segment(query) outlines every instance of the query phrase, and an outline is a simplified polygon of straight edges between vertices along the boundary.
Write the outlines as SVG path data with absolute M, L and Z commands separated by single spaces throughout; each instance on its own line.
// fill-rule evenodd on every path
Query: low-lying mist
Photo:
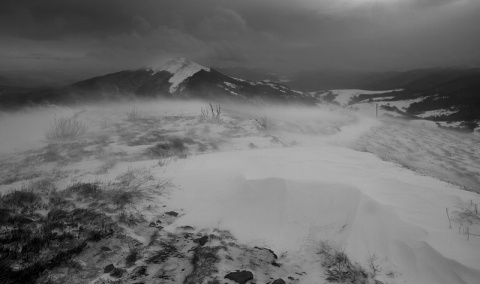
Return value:
M 126 120 L 129 112 L 135 111 L 142 116 L 200 116 L 203 110 L 210 110 L 210 102 L 204 101 L 182 101 L 161 99 L 163 100 L 135 101 L 116 103 L 86 104 L 71 106 L 43 106 L 26 108 L 13 112 L 0 112 L 0 154 L 7 154 L 41 147 L 47 144 L 46 133 L 57 118 L 74 117 L 86 125 L 87 132 L 101 131 L 101 126 L 108 123 L 120 123 Z M 358 116 L 338 108 L 317 107 L 281 106 L 254 105 L 234 103 L 218 103 L 212 102 L 213 107 L 219 105 L 227 123 L 230 118 L 255 119 L 267 123 L 268 127 L 275 130 L 307 135 L 333 134 L 339 132 L 340 128 L 352 124 L 358 126 Z
M 476 149 L 480 142 L 480 136 L 454 132 L 432 127 L 429 123 L 423 125 L 417 121 L 411 121 L 372 117 L 371 112 L 367 115 L 351 110 L 329 105 L 311 106 L 295 106 L 233 103 L 229 102 L 190 101 L 168 100 L 158 100 L 76 105 L 72 107 L 58 106 L 46 106 L 26 108 L 21 111 L 0 113 L 0 154 L 4 155 L 45 147 L 51 142 L 47 138 L 49 130 L 56 121 L 62 118 L 73 118 L 84 126 L 86 131 L 85 136 L 92 134 L 98 135 L 107 125 L 116 125 L 126 127 L 129 116 L 133 115 L 143 118 L 169 118 L 160 120 L 162 130 L 179 126 L 178 121 L 185 118 L 194 123 L 201 121 L 202 112 L 209 112 L 211 107 L 215 108 L 220 107 L 221 119 L 217 124 L 229 125 L 232 130 L 241 123 L 255 125 L 251 136 L 266 137 L 279 137 L 289 141 L 295 141 L 295 146 L 310 147 L 337 146 L 374 154 L 382 159 L 391 161 L 407 168 L 451 182 L 471 191 L 480 191 L 480 180 L 478 176 L 480 169 L 480 153 Z M 177 135 L 185 135 L 186 129 Z

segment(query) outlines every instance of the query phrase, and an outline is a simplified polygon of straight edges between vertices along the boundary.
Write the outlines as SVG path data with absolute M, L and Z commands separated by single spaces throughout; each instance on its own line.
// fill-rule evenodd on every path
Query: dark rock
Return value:
M 283 279 L 280 278 L 275 280 L 270 284 L 286 284 L 286 283 Z
M 178 213 L 173 211 L 168 211 L 170 212 L 166 212 L 165 214 L 175 217 L 177 217 L 179 214 Z
M 102 252 L 108 252 L 113 250 L 108 247 L 104 246 L 102 246 L 101 249 Z
M 162 221 L 161 220 L 157 220 L 156 223 L 157 225 L 162 223 Z
M 261 250 L 266 250 L 270 252 L 276 260 L 277 258 L 278 260 L 278 257 L 274 252 L 273 250 L 267 248 L 255 247 L 254 248 Z
M 278 267 L 282 266 L 281 265 L 275 261 L 274 261 L 270 263 L 272 264 L 271 265 Z
M 223 278 L 228 279 L 240 284 L 244 284 L 249 281 L 252 280 L 253 280 L 253 276 L 252 272 L 244 270 L 240 271 L 237 271 L 228 273 L 228 274 Z
M 156 227 L 157 229 L 161 230 L 165 227 L 157 225 Z
M 156 224 L 154 222 L 150 222 L 149 227 L 156 227 Z
M 125 272 L 125 270 L 124 269 L 116 268 L 110 273 L 110 276 L 117 278 L 121 278 Z
M 289 275 L 288 279 L 293 280 L 294 280 L 294 278 L 290 276 Z
M 204 246 L 208 241 L 208 236 L 204 236 L 200 238 L 198 238 L 193 240 L 194 243 L 198 243 L 200 247 L 201 246 Z
M 104 271 L 104 273 L 108 273 L 112 272 L 115 268 L 116 267 L 112 264 L 108 264 L 110 265 L 105 266 Z

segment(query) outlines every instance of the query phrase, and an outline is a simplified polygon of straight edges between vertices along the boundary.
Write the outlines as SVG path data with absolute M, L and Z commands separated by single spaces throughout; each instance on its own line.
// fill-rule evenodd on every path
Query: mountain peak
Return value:
M 154 67 L 148 68 L 155 72 L 166 71 L 174 75 L 168 80 L 172 84 L 170 87 L 170 93 L 174 93 L 182 82 L 193 75 L 202 70 L 209 72 L 211 68 L 205 67 L 187 59 L 182 57 L 177 57 L 169 60 L 159 67 Z

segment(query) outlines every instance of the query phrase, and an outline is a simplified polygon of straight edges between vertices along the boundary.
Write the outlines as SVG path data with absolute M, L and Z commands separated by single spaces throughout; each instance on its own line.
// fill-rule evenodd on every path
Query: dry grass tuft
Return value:
M 127 120 L 130 121 L 135 122 L 143 119 L 143 117 L 141 113 L 134 107 L 133 107 L 131 111 L 127 112 Z
M 352 263 L 349 259 L 345 252 L 337 249 L 335 249 L 326 242 L 321 242 L 319 254 L 321 255 L 322 259 L 322 265 L 325 269 L 326 276 L 327 276 L 326 280 L 330 282 L 346 283 L 365 284 L 370 283 L 369 279 L 369 275 L 366 269 L 365 269 L 356 263 Z M 382 283 L 377 281 L 376 283 Z
M 87 131 L 87 126 L 82 122 L 76 119 L 76 117 L 60 117 L 55 119 L 53 125 L 47 130 L 45 135 L 47 139 L 51 141 L 60 140 L 70 140 L 78 137 L 85 134 Z

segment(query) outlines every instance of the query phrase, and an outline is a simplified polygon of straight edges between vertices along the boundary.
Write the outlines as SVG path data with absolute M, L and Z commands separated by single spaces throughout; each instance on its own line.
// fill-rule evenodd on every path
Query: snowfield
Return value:
M 156 71 L 154 72 L 165 71 L 170 72 L 173 76 L 168 80 L 171 84 L 169 91 L 171 93 L 175 93 L 179 85 L 188 78 L 192 76 L 198 72 L 202 70 L 209 72 L 210 68 L 202 66 L 196 63 L 184 58 L 176 58 L 166 62 L 163 66 L 151 68 Z
M 446 116 L 457 113 L 459 111 L 457 110 L 439 109 L 440 110 L 427 111 L 417 116 L 421 118 L 433 117 L 440 116 Z
M 374 91 L 369 90 L 349 89 L 345 89 L 343 90 L 331 90 L 331 91 L 335 96 L 336 94 L 335 101 L 337 102 L 342 106 L 348 106 L 351 99 L 355 96 L 362 94 L 372 94 L 370 95 L 381 94 L 389 93 L 393 92 L 398 91 L 401 89 L 396 90 Z
M 478 239 L 468 241 L 448 225 L 445 209 L 470 200 L 479 201 L 478 195 L 460 190 L 446 183 L 400 168 L 394 164 L 382 161 L 373 155 L 337 147 L 325 146 L 315 148 L 307 147 L 220 153 L 194 157 L 179 169 L 175 179 L 180 189 L 171 196 L 171 205 L 177 208 L 183 208 L 185 215 L 170 227 L 189 225 L 201 228 L 220 228 L 229 230 L 241 241 L 254 246 L 267 246 L 277 253 L 285 253 L 293 260 L 311 259 L 319 261 L 317 252 L 305 248 L 326 239 L 342 249 L 354 260 L 366 264 L 373 253 L 384 271 L 395 271 L 397 275 L 394 280 L 379 276 L 380 281 L 400 283 L 475 283 L 480 275 L 480 255 Z M 298 283 L 312 283 L 307 281 Z
M 209 276 L 226 283 L 237 283 L 223 278 L 227 273 L 237 270 L 251 271 L 253 279 L 246 283 L 268 283 L 279 277 L 288 283 L 330 283 L 324 257 L 320 249 L 323 243 L 345 253 L 351 261 L 365 267 L 369 281 L 380 283 L 478 283 L 480 276 L 480 220 L 475 206 L 480 203 L 480 167 L 479 136 L 446 131 L 417 123 L 385 118 L 379 119 L 335 106 L 322 106 L 311 108 L 222 105 L 222 115 L 216 120 L 200 114 L 209 104 L 202 102 L 135 102 L 136 115 L 131 105 L 87 106 L 81 109 L 62 109 L 62 113 L 75 115 L 89 126 L 84 145 L 70 144 L 64 147 L 81 147 L 82 157 L 71 155 L 55 164 L 55 157 L 71 150 L 65 148 L 47 161 L 41 160 L 51 148 L 39 129 L 46 129 L 51 123 L 51 110 L 38 110 L 29 114 L 3 114 L 0 123 L 3 138 L 0 148 L 3 179 L 0 185 L 0 193 L 5 194 L 43 176 L 55 175 L 52 181 L 60 191 L 75 182 L 107 184 L 126 173 L 139 172 L 146 186 L 167 179 L 171 187 L 124 208 L 123 212 L 142 215 L 145 221 L 131 226 L 123 225 L 123 233 L 145 252 L 132 268 L 124 260 L 132 243 L 119 243 L 106 239 L 91 248 L 100 250 L 100 246 L 117 247 L 109 257 L 93 262 L 95 252 L 85 251 L 74 258 L 84 262 L 91 284 L 114 279 L 102 269 L 110 262 L 126 271 L 119 277 L 128 283 L 136 283 L 131 276 L 138 267 L 144 266 L 149 273 L 141 278 L 143 283 L 156 283 L 161 275 L 166 283 L 190 282 L 197 268 L 191 263 L 202 257 L 200 251 L 212 249 L 216 260 Z M 183 144 L 185 156 L 151 156 L 166 148 L 151 146 L 165 140 Z M 29 143 L 22 145 L 21 152 L 14 152 L 12 145 L 17 137 L 25 137 L 33 118 L 36 122 Z M 51 270 L 52 275 L 64 281 L 83 274 L 76 270 L 66 274 L 59 270 Z M 152 261 L 152 253 L 166 249 L 175 246 L 174 254 L 163 256 L 162 262 Z M 194 237 L 209 236 L 203 245 L 198 238 L 191 242 L 185 236 Z M 153 231 L 160 240 L 157 246 L 151 236 Z M 276 260 L 265 260 L 270 251 Z M 23 167 L 24 158 L 33 162 Z

